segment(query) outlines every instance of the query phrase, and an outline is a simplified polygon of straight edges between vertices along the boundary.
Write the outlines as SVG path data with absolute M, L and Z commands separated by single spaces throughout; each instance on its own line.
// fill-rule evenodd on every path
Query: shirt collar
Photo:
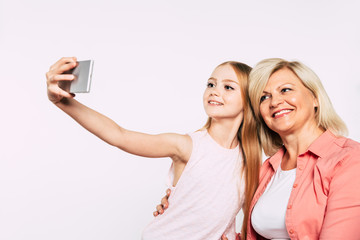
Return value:
M 319 157 L 324 157 L 327 152 L 333 147 L 333 143 L 337 140 L 337 138 L 330 130 L 326 130 L 323 134 L 318 137 L 309 147 L 308 150 Z
M 323 158 L 327 152 L 329 152 L 330 148 L 332 148 L 333 144 L 337 138 L 330 130 L 327 130 L 323 133 L 312 143 L 310 145 L 305 153 L 309 151 L 316 155 L 316 156 L 321 157 Z M 281 162 L 283 156 L 285 152 L 286 151 L 284 146 L 282 146 L 269 160 L 269 162 L 273 169 L 276 170 Z
M 283 145 L 269 160 L 269 162 L 273 169 L 276 170 L 281 162 L 282 159 L 285 152 L 285 148 Z

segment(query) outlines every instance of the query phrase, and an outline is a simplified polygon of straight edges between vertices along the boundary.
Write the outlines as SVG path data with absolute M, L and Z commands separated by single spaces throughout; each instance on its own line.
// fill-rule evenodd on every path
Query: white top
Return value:
M 254 207 L 251 217 L 252 225 L 255 231 L 262 236 L 268 239 L 290 239 L 286 228 L 285 221 L 286 210 L 296 175 L 296 168 L 286 171 L 282 170 L 280 165 L 274 176 L 273 176 L 266 189 Z
M 148 226 L 143 230 L 142 240 L 219 240 L 224 232 L 230 240 L 235 240 L 235 217 L 243 204 L 244 186 L 244 182 L 241 178 L 241 166 L 242 162 L 241 151 L 238 146 L 233 149 L 228 149 L 224 148 L 214 141 L 206 131 L 198 131 L 188 135 L 192 138 L 193 148 L 191 156 L 176 186 L 172 187 L 174 171 L 173 173 L 173 166 L 170 168 L 168 184 L 171 189 L 171 194 L 169 200 L 169 207 L 163 214 L 154 218 Z

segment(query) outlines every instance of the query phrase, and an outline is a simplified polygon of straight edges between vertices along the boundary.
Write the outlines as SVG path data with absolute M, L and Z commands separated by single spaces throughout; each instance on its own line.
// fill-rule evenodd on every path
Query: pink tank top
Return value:
M 219 240 L 224 232 L 230 240 L 235 240 L 235 218 L 243 204 L 244 196 L 244 181 L 241 174 L 242 164 L 242 158 L 239 146 L 233 149 L 226 149 L 216 143 L 206 131 L 198 131 L 188 135 L 192 138 L 193 148 L 191 156 L 176 186 L 172 186 L 173 180 L 173 166 L 171 166 L 169 173 L 168 186 L 172 191 L 169 200 L 169 207 L 162 215 L 155 217 L 143 231 L 142 240 Z

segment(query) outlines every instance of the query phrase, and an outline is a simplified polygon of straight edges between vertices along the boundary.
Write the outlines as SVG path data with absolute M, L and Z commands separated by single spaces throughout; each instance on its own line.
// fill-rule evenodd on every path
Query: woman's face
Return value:
M 243 113 L 243 106 L 240 87 L 238 78 L 232 66 L 228 64 L 217 67 L 216 69 L 215 69 L 208 80 L 206 89 L 203 96 L 203 102 L 205 110 L 208 116 L 214 119 L 229 118 L 241 118 L 242 121 Z
M 269 128 L 276 132 L 281 136 L 289 134 L 295 134 L 304 129 L 313 129 L 313 127 L 317 127 L 315 116 L 315 108 L 317 105 L 317 101 L 309 89 L 305 87 L 300 79 L 288 68 L 284 68 L 277 71 L 271 75 L 263 92 L 260 102 L 260 112 L 262 117 Z

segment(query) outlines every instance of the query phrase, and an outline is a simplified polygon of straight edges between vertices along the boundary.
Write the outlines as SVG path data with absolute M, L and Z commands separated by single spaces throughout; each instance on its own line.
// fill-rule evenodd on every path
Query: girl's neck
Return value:
M 237 136 L 238 132 L 241 122 L 236 121 L 238 122 L 231 121 L 221 120 L 221 122 L 212 119 L 211 126 L 207 129 L 212 138 L 220 145 L 225 148 L 231 149 L 236 147 L 239 143 L 238 137 Z

